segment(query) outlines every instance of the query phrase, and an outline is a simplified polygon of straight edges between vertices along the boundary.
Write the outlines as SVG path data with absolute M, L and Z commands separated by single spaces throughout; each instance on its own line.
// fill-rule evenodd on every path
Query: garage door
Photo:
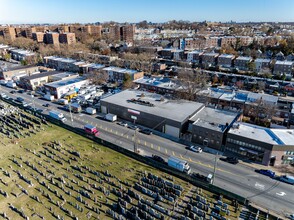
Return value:
M 105 106 L 101 106 L 101 112 L 107 114 L 107 107 Z
M 178 138 L 180 133 L 180 129 L 176 127 L 168 125 L 165 125 L 165 133 L 167 134 Z

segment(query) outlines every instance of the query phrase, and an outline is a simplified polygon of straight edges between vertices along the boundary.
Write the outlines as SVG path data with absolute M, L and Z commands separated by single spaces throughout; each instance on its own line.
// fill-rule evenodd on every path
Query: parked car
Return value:
M 44 104 L 41 106 L 48 107 L 51 105 L 47 103 L 45 104 Z
M 164 163 L 165 163 L 165 160 L 161 157 L 157 155 L 152 155 L 152 159 L 159 162 Z
M 235 157 L 228 157 L 224 158 L 220 158 L 220 160 L 233 164 L 235 164 L 239 163 L 238 159 Z
M 126 122 L 120 121 L 118 122 L 117 123 L 117 124 L 122 126 L 127 127 L 128 125 Z
M 18 90 L 18 93 L 24 93 L 26 91 L 22 90 Z
M 16 92 L 17 91 L 13 90 L 9 92 L 12 94 L 15 94 Z
M 138 126 L 130 124 L 128 124 L 127 127 L 133 130 L 139 130 Z
M 278 179 L 283 182 L 293 185 L 294 185 L 294 176 L 284 175 L 282 177 L 281 175 Z
M 255 172 L 268 176 L 272 178 L 276 177 L 275 176 L 275 172 L 274 172 L 270 170 L 260 169 L 256 169 Z
M 140 132 L 145 134 L 150 135 L 152 134 L 152 131 L 148 129 L 141 129 Z
M 198 146 L 191 145 L 188 149 L 194 152 L 201 153 L 202 152 L 202 148 L 200 147 L 196 147 Z

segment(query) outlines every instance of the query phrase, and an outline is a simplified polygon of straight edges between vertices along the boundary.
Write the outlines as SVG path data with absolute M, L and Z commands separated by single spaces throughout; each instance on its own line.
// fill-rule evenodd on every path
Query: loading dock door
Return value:
M 165 133 L 172 136 L 179 138 L 180 133 L 180 129 L 176 127 L 168 125 L 165 125 Z
M 105 106 L 101 106 L 101 112 L 107 114 L 107 107 Z

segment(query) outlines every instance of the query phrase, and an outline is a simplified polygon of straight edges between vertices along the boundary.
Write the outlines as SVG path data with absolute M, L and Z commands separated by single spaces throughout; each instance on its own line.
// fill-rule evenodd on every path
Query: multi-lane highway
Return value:
M 254 170 L 240 164 L 236 165 L 229 164 L 218 159 L 214 184 L 229 191 L 240 195 L 264 208 L 275 211 L 280 214 L 292 213 L 294 209 L 294 186 L 284 183 L 278 181 L 254 172 Z M 12 89 L 2 86 L 0 92 L 5 92 L 8 96 L 13 98 L 20 97 L 24 98 L 27 103 L 34 103 L 37 108 L 44 109 L 43 113 L 46 114 L 53 109 L 63 112 L 67 119 L 66 123 L 71 124 L 76 127 L 82 128 L 85 124 L 89 123 L 97 126 L 100 131 L 100 137 L 105 140 L 115 143 L 129 150 L 133 150 L 134 142 L 134 130 L 109 122 L 99 119 L 99 117 L 85 114 L 86 113 L 73 114 L 73 121 L 71 122 L 69 112 L 62 110 L 61 106 L 53 103 L 47 108 L 42 105 L 50 102 L 37 98 L 33 98 L 29 95 L 25 93 L 19 93 L 11 94 L 10 92 Z M 215 161 L 215 155 L 204 152 L 200 154 L 187 150 L 186 146 L 155 135 L 148 135 L 137 133 L 137 144 L 141 154 L 148 156 L 155 154 L 167 159 L 171 155 L 181 158 L 186 159 L 189 163 L 193 171 L 206 175 L 213 172 Z

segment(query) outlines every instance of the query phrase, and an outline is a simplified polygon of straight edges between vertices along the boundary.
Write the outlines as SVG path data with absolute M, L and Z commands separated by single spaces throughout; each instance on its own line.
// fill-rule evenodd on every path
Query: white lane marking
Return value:
M 280 193 L 275 193 L 280 196 L 285 196 L 287 194 L 284 192 L 278 192 Z
M 255 184 L 255 188 L 259 189 L 264 190 L 265 186 L 257 182 Z

